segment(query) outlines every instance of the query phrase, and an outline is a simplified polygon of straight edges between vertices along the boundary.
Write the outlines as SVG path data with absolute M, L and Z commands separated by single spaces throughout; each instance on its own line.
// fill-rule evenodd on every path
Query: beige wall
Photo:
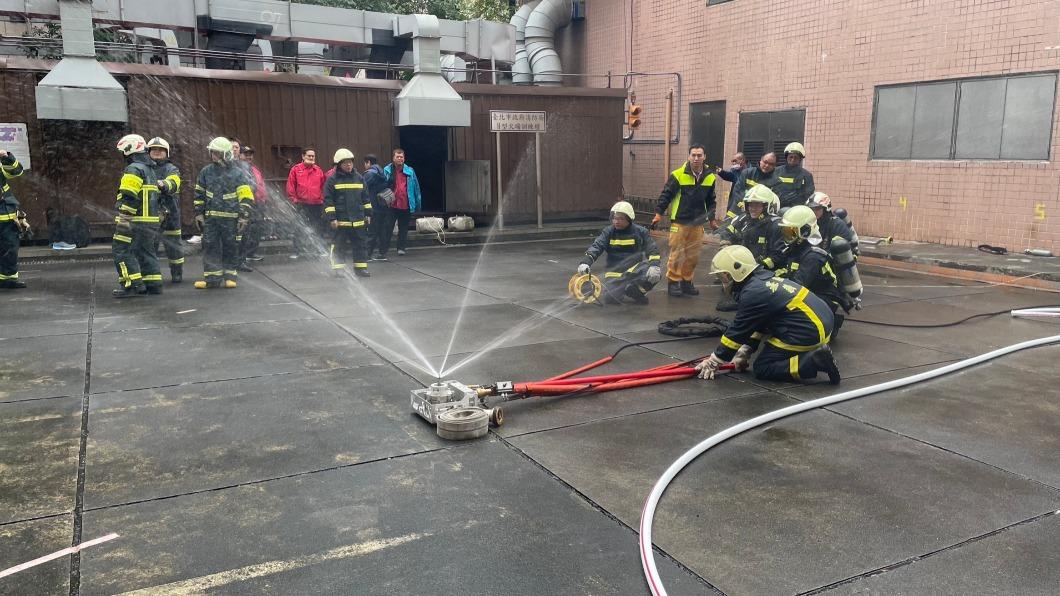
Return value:
M 723 163 L 736 148 L 739 112 L 800 108 L 806 110 L 807 167 L 813 172 L 819 188 L 852 213 L 860 233 L 957 245 L 996 244 L 1015 250 L 1041 246 L 1060 253 L 1060 143 L 1054 111 L 1051 161 L 875 161 L 869 159 L 874 92 L 877 85 L 979 76 L 1060 70 L 1060 1 L 899 0 L 738 0 L 707 7 L 706 2 L 632 1 L 633 71 L 677 71 L 683 75 L 683 97 L 674 114 L 681 119 L 681 138 L 669 166 L 663 166 L 663 145 L 626 145 L 622 183 L 628 196 L 657 197 L 666 167 L 681 165 L 688 143 L 688 103 L 701 101 L 726 100 L 726 155 L 707 157 L 711 164 Z M 630 0 L 592 0 L 587 2 L 586 49 L 588 72 L 624 72 L 630 68 Z M 662 139 L 663 97 L 672 82 L 664 77 L 634 77 L 632 87 L 645 111 L 645 124 L 637 133 L 638 139 Z

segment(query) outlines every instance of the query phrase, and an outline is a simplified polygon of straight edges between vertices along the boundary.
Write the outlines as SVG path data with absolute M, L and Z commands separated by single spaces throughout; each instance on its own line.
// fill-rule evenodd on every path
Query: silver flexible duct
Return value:
M 541 0 L 534 0 L 521 6 L 510 20 L 510 24 L 514 26 L 516 31 L 515 38 L 515 60 L 512 67 L 512 79 L 514 85 L 529 85 L 533 83 L 533 74 L 531 69 L 525 44 L 525 29 L 528 17 L 539 4 Z
M 573 5 L 571 0 L 542 0 L 530 14 L 525 25 L 525 46 L 535 85 L 560 85 L 562 81 L 562 68 L 559 56 L 555 49 L 555 31 L 570 24 L 573 14 Z

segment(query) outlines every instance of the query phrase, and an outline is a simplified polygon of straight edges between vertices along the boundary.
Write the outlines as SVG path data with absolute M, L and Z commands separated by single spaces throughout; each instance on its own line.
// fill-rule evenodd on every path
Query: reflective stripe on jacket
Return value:
M 355 170 L 347 173 L 338 168 L 333 175 L 326 180 L 324 192 L 324 218 L 329 221 L 336 220 L 340 227 L 360 227 L 364 225 L 365 216 L 370 214 L 372 206 L 366 191 L 362 176 Z
M 659 197 L 656 212 L 661 215 L 668 215 L 672 222 L 685 224 L 714 219 L 716 206 L 715 189 L 716 176 L 705 168 L 698 180 L 687 161 L 683 166 L 673 171 L 667 180 Z
M 157 178 L 154 168 L 154 161 L 145 153 L 138 153 L 131 156 L 120 180 L 116 201 L 116 209 L 119 215 L 138 223 L 159 223 L 159 206 L 160 194 L 157 185 Z
M 588 249 L 580 262 L 591 266 L 603 253 L 607 253 L 606 265 L 608 269 L 623 269 L 645 260 L 657 265 L 660 259 L 660 255 L 657 245 L 646 228 L 632 222 L 625 230 L 618 230 L 612 225 L 605 227 Z
M 230 162 L 208 164 L 200 171 L 195 188 L 194 207 L 196 214 L 204 214 L 209 217 L 249 217 L 254 201 L 252 190 L 247 181 L 245 172 Z
M 792 167 L 785 164 L 776 168 L 775 173 L 777 182 L 773 189 L 779 198 L 781 208 L 789 207 L 797 205 L 806 205 L 815 191 L 814 181 L 811 173 L 800 165 Z

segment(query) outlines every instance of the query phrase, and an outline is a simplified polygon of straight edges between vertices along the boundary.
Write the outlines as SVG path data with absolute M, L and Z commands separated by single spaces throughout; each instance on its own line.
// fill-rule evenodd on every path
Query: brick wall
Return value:
M 627 196 L 657 197 L 665 172 L 683 162 L 688 142 L 689 102 L 726 100 L 725 155 L 707 157 L 711 164 L 726 163 L 736 147 L 740 111 L 806 109 L 805 143 L 809 156 L 804 165 L 813 172 L 818 187 L 851 212 L 860 233 L 965 246 L 987 243 L 1018 249 L 1042 246 L 1060 254 L 1060 192 L 1058 111 L 1054 109 L 1051 161 L 886 161 L 869 159 L 874 93 L 876 85 L 1060 70 L 1060 3 L 1041 0 L 882 0 L 737 0 L 708 7 L 705 0 L 690 3 L 655 0 L 596 0 L 588 1 L 585 40 L 588 72 L 680 72 L 683 80 L 682 99 L 673 112 L 682 129 L 670 163 L 664 165 L 662 144 L 626 144 L 622 182 Z M 630 84 L 644 110 L 644 123 L 635 138 L 648 141 L 663 139 L 664 97 L 674 78 L 634 76 Z

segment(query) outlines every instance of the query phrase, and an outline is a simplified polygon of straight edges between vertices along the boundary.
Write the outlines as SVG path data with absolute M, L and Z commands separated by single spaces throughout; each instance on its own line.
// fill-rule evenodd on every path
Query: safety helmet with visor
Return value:
M 146 151 L 146 141 L 141 135 L 135 134 L 129 134 L 122 137 L 116 144 L 116 149 L 127 157 L 134 154 Z
M 803 240 L 807 240 L 814 244 L 813 240 L 815 236 L 819 241 L 820 235 L 816 215 L 808 206 L 798 205 L 792 207 L 785 212 L 779 225 L 782 239 L 786 244 L 796 243 Z
M 779 212 L 780 202 L 779 197 L 770 189 L 763 185 L 756 185 L 747 191 L 744 198 L 745 210 L 750 203 L 761 203 L 765 205 L 764 212 L 769 215 L 775 215 Z
M 808 205 L 811 209 L 815 209 L 819 208 L 823 209 L 827 212 L 831 212 L 831 204 L 830 197 L 823 192 L 817 191 L 811 197 Z
M 210 142 L 207 146 L 208 151 L 219 154 L 222 159 L 226 161 L 231 161 L 233 158 L 233 145 L 231 141 L 224 137 L 216 137 L 210 141 Z
M 784 152 L 785 156 L 790 153 L 795 153 L 801 157 L 805 158 L 806 154 L 805 148 L 801 143 L 797 142 L 791 142 L 785 146 Z
M 750 250 L 742 245 L 731 245 L 723 248 L 715 254 L 711 262 L 710 274 L 728 273 L 736 282 L 743 282 L 759 265 Z
M 355 157 L 354 153 L 348 149 L 344 148 L 339 148 L 334 154 L 333 159 L 333 163 L 337 165 L 346 160 L 353 160 Z
M 147 149 L 160 148 L 166 151 L 167 157 L 170 153 L 170 145 L 164 138 L 160 137 L 154 137 L 149 141 L 147 143 Z
M 635 212 L 632 204 L 626 201 L 617 201 L 612 207 L 610 211 L 610 217 L 613 218 L 616 213 L 623 215 L 632 223 L 635 219 Z

